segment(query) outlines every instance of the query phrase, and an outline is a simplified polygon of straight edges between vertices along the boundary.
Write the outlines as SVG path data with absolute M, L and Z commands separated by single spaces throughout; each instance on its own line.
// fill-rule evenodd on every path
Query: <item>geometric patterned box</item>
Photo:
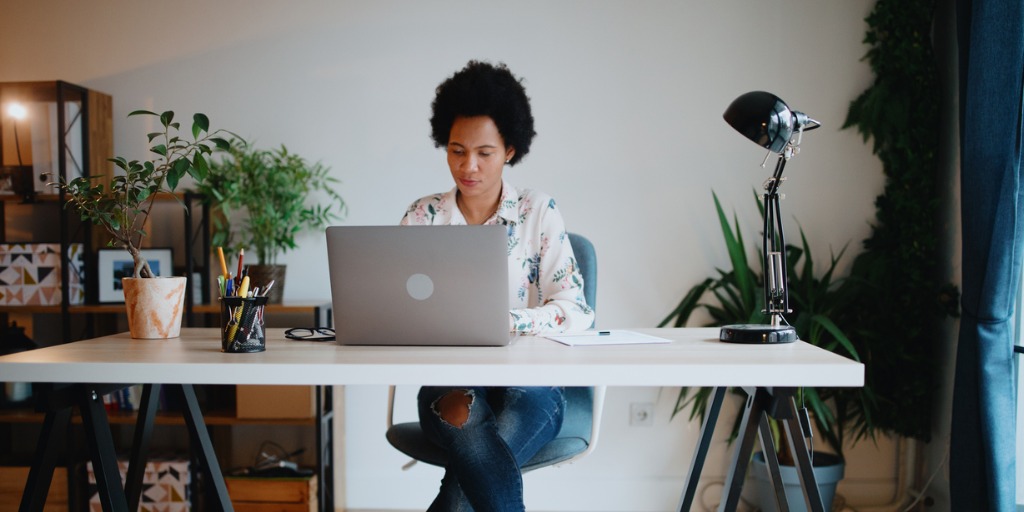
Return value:
M 61 271 L 60 244 L 46 243 L 24 243 L 20 244 L 0 244 L 0 305 L 59 305 L 61 301 Z M 85 299 L 84 280 L 83 243 L 73 243 L 68 246 L 70 265 L 69 282 L 69 304 L 83 304 Z
M 139 507 L 139 512 L 187 512 L 191 510 L 191 504 L 189 498 L 190 471 L 188 460 L 148 461 L 143 480 L 143 489 Z M 87 462 L 88 479 L 89 507 L 90 512 L 102 512 L 102 506 L 97 490 L 96 482 L 91 462 Z M 118 461 L 122 484 L 126 478 L 128 466 L 128 461 Z

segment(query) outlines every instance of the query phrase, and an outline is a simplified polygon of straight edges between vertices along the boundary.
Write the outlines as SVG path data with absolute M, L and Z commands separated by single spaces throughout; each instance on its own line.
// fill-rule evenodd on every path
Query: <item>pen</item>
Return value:
M 271 280 L 266 286 L 263 291 L 263 296 L 266 296 L 275 283 L 275 280 Z

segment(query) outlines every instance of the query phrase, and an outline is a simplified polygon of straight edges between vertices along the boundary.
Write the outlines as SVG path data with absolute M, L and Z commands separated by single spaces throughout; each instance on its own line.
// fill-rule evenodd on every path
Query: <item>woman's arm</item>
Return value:
M 536 285 L 539 296 L 539 307 L 510 310 L 513 331 L 528 334 L 555 333 L 586 330 L 593 325 L 595 313 L 586 303 L 583 291 L 584 284 L 561 216 L 552 200 L 540 219 L 539 259 Z

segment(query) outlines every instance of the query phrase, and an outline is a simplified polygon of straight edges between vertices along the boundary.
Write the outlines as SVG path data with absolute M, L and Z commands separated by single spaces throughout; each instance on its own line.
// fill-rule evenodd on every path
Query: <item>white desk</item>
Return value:
M 219 329 L 183 329 L 179 340 L 132 340 L 126 333 L 0 357 L 0 381 L 90 384 L 110 383 L 197 384 L 381 385 L 396 384 L 427 385 L 456 385 L 467 382 L 481 385 L 646 386 L 696 386 L 721 388 L 714 396 L 720 399 L 726 386 L 759 389 L 810 387 L 862 387 L 864 370 L 861 364 L 802 342 L 771 346 L 738 345 L 718 342 L 718 329 L 635 329 L 641 332 L 671 339 L 670 344 L 569 347 L 541 338 L 521 337 L 506 347 L 470 348 L 432 347 L 340 347 L 332 343 L 285 341 L 282 329 L 269 329 L 267 351 L 255 354 L 228 354 L 220 352 Z M 766 405 L 753 399 L 754 392 L 747 408 L 756 423 Z M 699 446 L 689 477 L 693 486 L 703 464 Z M 717 416 L 714 400 L 705 430 L 713 429 Z M 745 469 L 746 461 L 739 461 L 736 469 Z M 459 383 L 450 381 L 448 376 L 458 376 Z M 743 439 L 737 451 L 745 449 Z

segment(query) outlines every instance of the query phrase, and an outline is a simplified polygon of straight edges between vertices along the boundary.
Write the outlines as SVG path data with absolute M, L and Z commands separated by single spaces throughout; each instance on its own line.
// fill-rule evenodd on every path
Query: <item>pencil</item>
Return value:
M 239 250 L 237 270 L 236 279 L 241 279 L 242 277 L 243 270 L 244 248 Z
M 224 253 L 222 247 L 217 246 L 217 250 L 219 261 L 220 266 L 225 280 L 229 278 L 228 270 L 227 270 L 225 258 Z

